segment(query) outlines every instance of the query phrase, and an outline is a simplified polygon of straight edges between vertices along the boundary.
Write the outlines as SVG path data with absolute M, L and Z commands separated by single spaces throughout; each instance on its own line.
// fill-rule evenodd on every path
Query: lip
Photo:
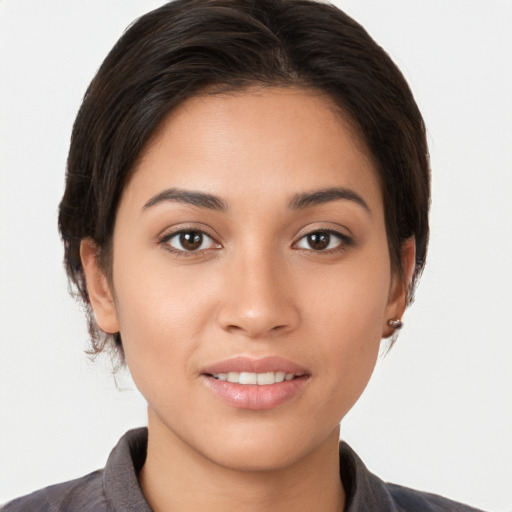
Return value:
M 244 356 L 236 356 L 231 358 L 215 363 L 202 369 L 201 374 L 211 375 L 221 373 L 227 373 L 231 371 L 236 372 L 244 372 L 259 373 L 283 371 L 298 376 L 309 375 L 307 369 L 287 359 L 275 356 L 269 356 L 261 358 L 255 358 Z
M 272 409 L 296 397 L 302 390 L 309 380 L 310 374 L 306 369 L 289 360 L 278 357 L 251 358 L 244 356 L 238 356 L 210 365 L 202 370 L 201 375 L 206 386 L 223 402 L 236 408 L 251 410 L 267 410 Z M 267 385 L 241 384 L 218 380 L 212 376 L 215 374 L 233 372 L 247 372 L 256 373 L 277 372 L 279 371 L 295 375 L 295 379 Z

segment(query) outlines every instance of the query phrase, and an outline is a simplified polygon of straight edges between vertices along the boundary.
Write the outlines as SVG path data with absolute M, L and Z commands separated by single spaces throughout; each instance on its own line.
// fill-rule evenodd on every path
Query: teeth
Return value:
M 257 380 L 258 374 L 246 372 L 241 372 L 239 375 L 238 383 L 243 384 L 257 384 Z
M 267 385 L 274 384 L 276 381 L 274 372 L 269 372 L 265 373 L 261 373 L 256 375 L 257 377 L 257 384 L 260 385 Z
M 284 381 L 286 376 L 285 372 L 280 371 L 275 373 L 275 382 L 282 382 Z M 291 377 L 287 380 L 291 380 L 294 376 L 291 374 L 287 374 Z
M 233 372 L 214 374 L 213 377 L 219 380 L 226 381 L 233 383 L 246 384 L 269 385 L 286 381 L 292 380 L 296 375 L 287 373 L 280 371 L 276 372 L 257 373 L 247 372 Z

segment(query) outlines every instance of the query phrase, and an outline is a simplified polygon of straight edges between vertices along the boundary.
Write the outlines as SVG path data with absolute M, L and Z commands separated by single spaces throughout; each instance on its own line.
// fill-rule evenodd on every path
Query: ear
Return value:
M 389 326 L 387 322 L 390 320 L 401 320 L 406 309 L 409 289 L 411 284 L 415 268 L 415 263 L 416 247 L 414 237 L 410 237 L 402 246 L 402 251 L 401 255 L 404 272 L 402 276 L 396 272 L 393 273 L 385 315 L 383 329 L 383 339 L 391 336 L 396 332 L 394 328 Z
M 80 250 L 80 256 L 85 276 L 88 294 L 98 327 L 103 331 L 110 334 L 118 333 L 120 329 L 113 294 L 107 278 L 100 266 L 98 260 L 98 248 L 95 242 L 90 239 L 85 239 L 81 241 Z

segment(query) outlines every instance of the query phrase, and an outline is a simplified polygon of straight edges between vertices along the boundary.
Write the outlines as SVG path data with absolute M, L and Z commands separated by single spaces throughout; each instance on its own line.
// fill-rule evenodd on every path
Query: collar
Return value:
M 125 512 L 152 512 L 142 493 L 137 476 L 145 461 L 146 457 L 148 433 L 147 428 L 139 428 L 127 432 L 112 451 L 109 457 L 103 473 L 103 484 L 104 492 L 113 509 Z M 385 484 L 368 470 L 362 461 L 346 442 L 340 442 L 340 474 L 346 493 L 346 503 L 345 512 L 362 512 L 370 510 L 374 512 L 392 512 L 396 510 L 396 506 Z

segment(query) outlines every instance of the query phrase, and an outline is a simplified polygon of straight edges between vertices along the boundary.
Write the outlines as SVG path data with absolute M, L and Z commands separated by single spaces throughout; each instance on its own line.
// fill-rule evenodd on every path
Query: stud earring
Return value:
M 399 319 L 391 319 L 387 321 L 388 326 L 389 326 L 395 329 L 401 329 L 403 326 L 403 322 Z

